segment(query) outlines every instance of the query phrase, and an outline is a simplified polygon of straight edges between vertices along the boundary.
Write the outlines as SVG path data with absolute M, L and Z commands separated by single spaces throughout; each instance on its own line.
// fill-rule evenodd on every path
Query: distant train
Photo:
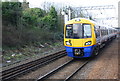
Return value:
M 77 58 L 81 58 L 94 56 L 98 54 L 99 49 L 103 47 L 106 43 L 116 37 L 117 33 L 117 29 L 110 27 L 108 27 L 100 25 L 93 21 L 83 18 L 77 18 L 73 19 L 69 21 L 65 24 L 64 31 L 64 45 L 66 49 L 66 51 L 69 57 Z

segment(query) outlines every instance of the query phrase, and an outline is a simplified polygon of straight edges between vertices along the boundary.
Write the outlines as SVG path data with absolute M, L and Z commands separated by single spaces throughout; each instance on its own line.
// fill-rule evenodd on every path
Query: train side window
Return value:
M 95 28 L 95 32 L 96 38 L 100 37 L 100 30 L 95 27 L 93 28 Z
M 108 29 L 106 31 L 108 36 Z

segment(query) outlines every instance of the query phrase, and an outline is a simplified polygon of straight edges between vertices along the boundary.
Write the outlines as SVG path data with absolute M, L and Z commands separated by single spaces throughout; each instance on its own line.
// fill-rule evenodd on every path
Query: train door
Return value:
M 101 34 L 100 30 L 100 26 L 94 26 L 95 30 L 96 42 L 98 44 L 100 44 L 100 39 L 101 35 L 100 32 Z

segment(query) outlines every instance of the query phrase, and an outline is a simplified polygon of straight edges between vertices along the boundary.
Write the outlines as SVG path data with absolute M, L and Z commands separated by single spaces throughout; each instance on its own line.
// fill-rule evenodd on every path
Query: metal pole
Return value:
M 71 11 L 69 7 L 68 12 L 68 14 L 69 18 L 67 19 L 71 20 Z

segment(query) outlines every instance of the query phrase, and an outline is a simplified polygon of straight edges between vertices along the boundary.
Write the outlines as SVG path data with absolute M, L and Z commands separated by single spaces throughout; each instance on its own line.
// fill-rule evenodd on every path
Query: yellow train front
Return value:
M 97 46 L 96 43 L 96 38 L 94 30 L 94 26 L 95 24 L 91 21 L 86 19 L 80 18 L 75 18 L 77 19 L 73 19 L 69 21 L 65 24 L 64 31 L 64 45 L 66 49 L 66 51 L 69 57 L 78 58 L 88 57 L 92 56 L 94 48 Z

